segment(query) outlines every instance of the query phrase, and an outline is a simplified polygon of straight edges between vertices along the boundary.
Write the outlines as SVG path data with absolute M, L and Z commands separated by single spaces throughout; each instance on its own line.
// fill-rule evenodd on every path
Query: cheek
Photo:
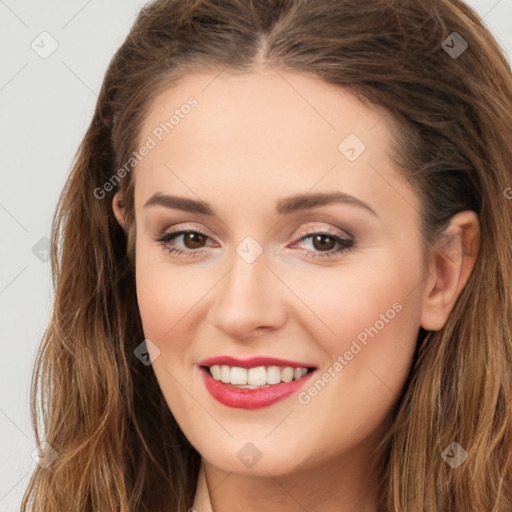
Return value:
M 297 315 L 306 321 L 301 326 L 312 334 L 312 339 L 324 350 L 323 365 L 317 376 L 298 396 L 299 408 L 296 418 L 314 418 L 315 424 L 323 427 L 313 433 L 313 444 L 323 446 L 323 439 L 328 439 L 341 444 L 349 441 L 339 439 L 340 432 L 344 432 L 350 442 L 356 443 L 371 434 L 384 420 L 398 398 L 409 372 L 418 333 L 420 304 L 417 294 L 411 293 L 422 279 L 416 253 L 400 257 L 395 253 L 382 251 L 371 259 L 352 266 L 333 268 L 324 273 L 316 272 L 316 276 L 295 276 L 301 299 L 316 316 L 309 314 Z M 318 457 L 327 456 L 319 452 Z
M 193 367 L 193 358 L 189 349 L 193 335 L 189 324 L 195 313 L 194 305 L 205 291 L 184 268 L 171 268 L 156 257 L 148 258 L 142 250 L 136 261 L 136 283 L 138 304 L 145 338 L 156 344 L 159 350 L 158 356 L 152 360 L 152 368 L 167 403 L 177 420 L 197 415 L 194 411 L 195 404 L 183 390 L 182 384 L 190 379 L 190 374 Z M 198 391 L 188 387 L 194 395 Z M 181 427 L 187 430 L 186 425 L 180 423 Z
M 333 439 L 339 436 L 340 429 L 362 439 L 381 423 L 397 399 L 409 372 L 419 328 L 419 302 L 415 294 L 410 293 L 420 279 L 420 269 L 412 256 L 409 261 L 391 258 L 382 258 L 367 270 L 332 273 L 329 279 L 303 280 L 301 289 L 303 298 L 322 320 L 321 326 L 316 328 L 316 341 L 330 358 L 315 380 L 299 396 L 299 403 L 303 406 L 305 415 L 316 418 L 316 423 L 324 425 L 321 434 Z
M 302 310 L 301 314 L 296 317 L 309 322 L 303 325 L 333 358 L 349 350 L 355 339 L 361 347 L 369 347 L 371 340 L 378 340 L 382 350 L 403 348 L 403 341 L 414 337 L 419 325 L 419 306 L 416 295 L 410 293 L 421 279 L 420 270 L 413 257 L 408 261 L 398 258 L 394 255 L 382 253 L 372 259 L 347 268 L 337 267 L 318 269 L 308 274 L 298 272 L 287 277 L 287 282 L 293 282 L 295 289 L 305 307 L 297 306 L 297 311 Z
M 162 250 L 145 251 L 143 247 L 137 255 L 136 264 L 136 281 L 137 299 L 145 334 L 149 338 L 153 337 L 157 340 L 169 339 L 174 336 L 175 328 L 206 292 L 208 288 L 203 281 L 197 278 L 198 272 L 193 270 L 193 265 L 173 266 L 165 263 L 166 253 Z

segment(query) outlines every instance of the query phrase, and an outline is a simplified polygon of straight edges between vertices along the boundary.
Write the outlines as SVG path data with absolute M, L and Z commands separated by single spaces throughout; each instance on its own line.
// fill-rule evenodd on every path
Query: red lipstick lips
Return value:
M 235 408 L 254 409 L 268 406 L 286 398 L 300 389 L 311 377 L 314 371 L 311 371 L 297 380 L 275 384 L 262 388 L 242 388 L 223 382 L 212 377 L 207 367 L 216 365 L 221 366 L 223 365 L 248 369 L 262 366 L 267 367 L 272 366 L 298 368 L 306 368 L 314 370 L 315 366 L 309 363 L 281 359 L 262 356 L 241 360 L 230 356 L 220 356 L 202 359 L 198 364 L 201 368 L 201 375 L 206 388 L 212 397 L 224 405 Z

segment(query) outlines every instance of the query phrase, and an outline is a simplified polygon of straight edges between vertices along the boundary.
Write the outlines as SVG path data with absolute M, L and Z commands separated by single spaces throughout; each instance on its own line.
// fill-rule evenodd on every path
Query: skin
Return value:
M 192 95 L 199 103 L 135 168 L 136 272 L 137 297 L 145 335 L 161 350 L 152 365 L 163 394 L 180 427 L 201 455 L 214 511 L 315 511 L 376 512 L 379 481 L 371 465 L 374 452 L 409 370 L 420 325 L 429 331 L 442 328 L 474 265 L 480 244 L 477 215 L 468 211 L 454 216 L 448 230 L 453 234 L 451 249 L 465 250 L 461 258 L 433 251 L 426 269 L 421 262 L 419 198 L 389 162 L 389 134 L 382 111 L 367 109 L 345 90 L 308 77 L 264 68 L 246 76 L 193 74 L 157 97 L 152 103 L 140 133 L 140 142 Z M 403 307 L 307 405 L 298 402 L 297 394 L 266 408 L 249 410 L 231 408 L 217 402 L 204 388 L 197 364 L 203 358 L 226 354 L 241 358 L 263 355 L 314 363 L 320 375 L 348 350 L 357 335 L 377 322 L 397 301 Z M 275 213 L 275 201 L 291 195 L 335 190 L 345 192 L 368 204 L 378 216 L 352 204 L 329 204 L 285 216 Z M 208 201 L 217 217 L 144 204 L 156 192 Z M 154 238 L 162 233 L 186 227 L 208 235 L 191 240 L 180 236 L 165 245 L 198 253 L 194 257 L 171 254 Z M 322 258 L 339 247 L 331 237 L 322 244 L 303 236 L 320 231 L 356 240 L 353 250 Z M 337 148 L 348 134 L 356 134 L 367 148 L 355 161 L 349 161 Z M 254 238 L 264 252 L 249 264 L 235 250 L 248 235 Z M 260 460 L 250 468 L 241 463 L 236 453 L 249 441 L 263 454 Z M 125 229 L 120 192 L 113 200 L 114 215 Z

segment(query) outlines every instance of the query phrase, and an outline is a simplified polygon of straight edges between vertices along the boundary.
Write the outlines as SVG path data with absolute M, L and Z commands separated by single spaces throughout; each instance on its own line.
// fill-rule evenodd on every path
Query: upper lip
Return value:
M 201 366 L 226 365 L 231 367 L 252 368 L 260 366 L 273 366 L 299 368 L 317 368 L 313 364 L 289 360 L 286 360 L 272 357 L 262 356 L 253 357 L 245 359 L 240 359 L 230 356 L 225 355 L 221 356 L 210 357 L 202 360 L 198 363 Z

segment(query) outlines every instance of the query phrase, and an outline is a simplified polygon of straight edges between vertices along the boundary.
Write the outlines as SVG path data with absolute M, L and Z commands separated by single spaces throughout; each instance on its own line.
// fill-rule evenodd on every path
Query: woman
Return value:
M 107 71 L 92 122 L 81 145 L 54 219 L 52 262 L 56 291 L 53 317 L 42 344 L 34 376 L 32 411 L 37 439 L 56 451 L 51 464 L 36 467 L 21 510 L 56 511 L 235 511 L 512 511 L 511 462 L 512 345 L 511 327 L 512 205 L 506 191 L 512 186 L 510 131 L 512 127 L 512 73 L 499 47 L 475 13 L 460 1 L 357 2 L 324 0 L 187 2 L 156 0 L 142 10 Z M 40 377 L 45 436 L 37 435 L 35 403 Z

